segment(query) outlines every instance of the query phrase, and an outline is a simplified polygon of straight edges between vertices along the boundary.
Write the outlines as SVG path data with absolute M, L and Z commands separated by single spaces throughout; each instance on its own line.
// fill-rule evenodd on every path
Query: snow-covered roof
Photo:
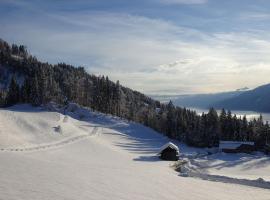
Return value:
M 219 146 L 220 149 L 235 149 L 239 147 L 239 146 L 243 144 L 254 145 L 254 142 L 250 142 L 234 141 L 220 141 Z
M 174 149 L 179 153 L 179 149 L 176 145 L 171 142 L 169 142 L 167 143 L 161 147 L 158 154 L 159 154 L 164 150 L 169 147 L 173 148 Z

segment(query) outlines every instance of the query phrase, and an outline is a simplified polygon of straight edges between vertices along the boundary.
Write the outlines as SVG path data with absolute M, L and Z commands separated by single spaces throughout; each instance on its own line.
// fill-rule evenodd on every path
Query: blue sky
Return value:
M 41 60 L 53 63 L 64 62 L 78 66 L 84 66 L 90 73 L 107 75 L 113 80 L 119 80 L 124 85 L 148 94 L 171 94 L 204 93 L 233 90 L 244 87 L 252 88 L 269 82 L 270 65 L 270 1 L 266 0 L 139 0 L 130 1 L 124 0 L 76 0 L 64 0 L 0 0 L 0 38 L 12 43 L 25 44 L 31 52 Z

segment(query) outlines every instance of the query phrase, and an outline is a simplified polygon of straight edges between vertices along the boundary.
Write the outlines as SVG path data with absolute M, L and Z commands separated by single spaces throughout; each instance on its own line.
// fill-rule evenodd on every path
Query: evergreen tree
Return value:
M 2 90 L 0 90 L 0 107 L 1 107 L 5 106 L 6 102 L 6 92 Z
M 234 132 L 233 128 L 232 115 L 230 110 L 228 110 L 226 120 L 226 127 L 224 137 L 225 140 L 232 140 L 233 134 L 233 130 Z
M 31 87 L 31 83 L 29 78 L 26 78 L 23 84 L 21 89 L 21 93 L 20 98 L 21 96 L 21 102 L 25 103 L 30 102 L 30 98 L 29 94 L 30 96 Z
M 30 98 L 29 96 L 30 100 L 29 98 L 31 104 L 35 106 L 41 105 L 41 101 L 39 93 L 39 91 L 38 78 L 36 74 L 31 80 L 31 84 L 32 86 L 30 90 Z
M 227 119 L 227 114 L 224 108 L 221 110 L 221 112 L 219 117 L 220 127 L 220 135 L 221 139 L 224 139 L 226 137 L 226 133 L 227 129 L 226 130 L 227 125 L 226 127 Z
M 246 117 L 246 115 L 244 115 L 242 121 L 241 133 L 241 137 L 240 137 L 242 141 L 249 141 L 248 128 L 248 123 Z
M 208 140 L 206 142 L 208 147 L 217 146 L 218 146 L 219 142 L 219 126 L 218 115 L 215 109 L 211 107 L 207 115 L 207 134 L 205 138 Z
M 19 102 L 20 98 L 20 92 L 19 85 L 17 83 L 15 76 L 13 76 L 10 83 L 7 95 L 7 100 L 6 105 L 9 106 L 13 105 Z
M 171 100 L 167 106 L 167 111 L 168 109 L 167 116 L 167 132 L 166 130 L 167 135 L 169 138 L 173 138 L 174 136 L 175 130 L 176 132 L 174 117 L 175 117 L 174 114 L 174 106 Z
M 116 114 L 117 116 L 121 116 L 121 90 L 119 80 L 117 80 L 115 90 L 115 100 Z
M 13 44 L 11 50 L 12 48 L 12 54 L 18 55 L 19 51 L 19 49 L 17 45 Z

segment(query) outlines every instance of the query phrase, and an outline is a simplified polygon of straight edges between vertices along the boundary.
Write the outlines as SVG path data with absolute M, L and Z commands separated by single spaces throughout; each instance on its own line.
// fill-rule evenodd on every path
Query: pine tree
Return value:
M 21 91 L 21 96 L 20 94 L 21 98 L 21 102 L 26 103 L 28 103 L 30 101 L 30 97 L 29 94 L 30 96 L 31 87 L 31 83 L 29 78 L 25 78 L 25 80 L 22 86 Z
M 220 135 L 221 139 L 224 139 L 225 138 L 226 130 L 227 114 L 224 108 L 221 110 L 221 112 L 219 117 L 220 129 Z
M 175 135 L 174 133 L 176 132 L 175 121 L 174 109 L 174 105 L 173 105 L 172 101 L 170 101 L 167 106 L 167 111 L 168 109 L 167 116 L 167 132 L 166 130 L 167 135 L 169 138 L 173 138 Z
M 44 69 L 40 68 L 39 71 L 39 75 L 35 77 L 37 77 L 38 88 L 37 86 L 38 90 L 38 99 L 39 103 L 37 104 L 43 104 L 47 102 L 48 102 L 49 96 L 48 98 L 47 87 L 47 79 Z
M 215 109 L 211 107 L 207 115 L 207 142 L 206 142 L 208 147 L 217 146 L 218 146 L 219 140 L 219 126 L 218 115 Z
M 115 94 L 115 101 L 116 111 L 116 115 L 121 117 L 121 90 L 119 81 L 118 79 L 116 83 Z
M 1 107 L 5 106 L 6 102 L 6 92 L 2 90 L 0 90 L 0 107 Z
M 17 45 L 13 44 L 12 47 L 12 54 L 18 55 L 19 51 L 19 49 Z
M 240 135 L 240 140 L 243 141 L 249 141 L 248 130 L 248 124 L 247 120 L 246 115 L 244 115 L 241 121 L 241 126 L 240 130 L 241 128 Z
M 32 86 L 30 90 L 30 98 L 29 96 L 30 100 L 29 98 L 31 104 L 35 106 L 41 105 L 41 101 L 39 93 L 39 90 L 38 79 L 37 75 L 33 75 L 35 76 L 31 79 L 31 84 Z
M 28 53 L 27 54 L 27 50 L 26 46 L 22 45 L 20 45 L 18 49 L 20 57 L 21 56 L 26 57 Z
M 17 83 L 15 76 L 13 76 L 10 83 L 7 95 L 7 100 L 6 105 L 9 106 L 13 105 L 19 102 L 20 98 L 20 89 L 18 84 Z
M 226 131 L 224 137 L 225 135 L 224 139 L 227 140 L 232 140 L 233 136 L 233 130 L 234 132 L 233 128 L 232 115 L 230 110 L 228 110 L 226 120 Z

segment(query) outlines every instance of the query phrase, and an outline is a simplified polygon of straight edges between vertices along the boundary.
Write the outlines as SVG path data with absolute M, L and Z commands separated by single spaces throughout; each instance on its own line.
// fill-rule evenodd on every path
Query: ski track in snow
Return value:
M 35 151 L 42 150 L 59 147 L 70 144 L 75 142 L 89 137 L 92 136 L 98 135 L 99 127 L 95 126 L 91 133 L 90 133 L 87 135 L 81 135 L 69 138 L 66 139 L 55 143 L 45 144 L 32 147 L 18 148 L 1 148 L 0 151 L 18 152 L 31 151 Z

